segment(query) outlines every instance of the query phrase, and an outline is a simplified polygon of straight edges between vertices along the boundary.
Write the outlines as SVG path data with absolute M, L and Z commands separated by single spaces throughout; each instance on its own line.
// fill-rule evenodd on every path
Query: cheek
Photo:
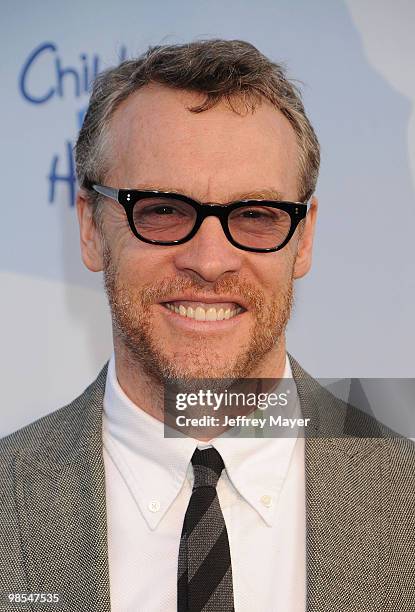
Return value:
M 271 255 L 264 255 L 268 260 L 257 267 L 256 281 L 261 289 L 267 293 L 273 294 L 281 288 L 285 286 L 291 281 L 293 274 L 293 270 L 295 259 L 295 251 L 289 243 L 284 249 Z
M 174 276 L 172 269 L 171 257 L 160 247 L 140 242 L 134 235 L 123 242 L 120 241 L 117 259 L 119 263 L 118 268 L 120 277 L 124 282 L 128 282 L 132 287 L 142 286 L 147 284 L 152 285 L 156 284 L 168 276 Z

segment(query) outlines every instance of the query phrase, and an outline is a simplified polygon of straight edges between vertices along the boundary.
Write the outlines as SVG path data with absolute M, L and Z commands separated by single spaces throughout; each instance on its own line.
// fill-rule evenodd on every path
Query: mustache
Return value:
M 142 287 L 140 299 L 143 307 L 147 308 L 156 302 L 161 302 L 173 294 L 178 294 L 190 291 L 196 295 L 201 293 L 212 296 L 229 294 L 242 297 L 249 306 L 251 310 L 257 310 L 262 308 L 265 302 L 264 294 L 251 283 L 232 277 L 219 279 L 213 283 L 210 284 L 198 279 L 174 277 L 167 277 L 156 283 L 148 283 Z

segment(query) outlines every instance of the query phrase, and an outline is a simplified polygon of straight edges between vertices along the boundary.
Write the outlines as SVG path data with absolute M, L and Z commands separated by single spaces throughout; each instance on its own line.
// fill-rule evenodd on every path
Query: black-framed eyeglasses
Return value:
M 147 243 L 170 246 L 182 244 L 194 237 L 204 220 L 209 216 L 216 216 L 220 221 L 224 232 L 230 243 L 240 249 L 253 252 L 274 252 L 280 250 L 289 242 L 301 220 L 306 216 L 308 202 L 296 202 L 265 200 L 246 200 L 236 201 L 225 204 L 203 203 L 182 194 L 174 192 L 130 189 L 118 189 L 91 183 L 86 187 L 118 202 L 125 210 L 129 225 L 134 235 L 140 240 Z

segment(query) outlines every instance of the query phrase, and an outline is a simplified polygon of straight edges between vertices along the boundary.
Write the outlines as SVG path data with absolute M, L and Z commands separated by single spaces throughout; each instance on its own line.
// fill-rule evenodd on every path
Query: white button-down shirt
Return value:
M 114 355 L 109 364 L 104 400 L 103 434 L 108 528 L 108 544 L 111 602 L 113 612 L 177 612 L 177 570 L 180 539 L 185 513 L 191 496 L 193 481 L 191 458 L 195 449 L 213 446 L 221 453 L 225 466 L 217 486 L 217 493 L 227 528 L 232 561 L 235 612 L 304 612 L 306 604 L 305 541 L 304 437 L 250 438 L 218 437 L 206 443 L 188 437 L 164 438 L 164 424 L 146 413 L 131 401 L 122 390 L 116 377 Z M 287 357 L 284 377 L 292 377 Z

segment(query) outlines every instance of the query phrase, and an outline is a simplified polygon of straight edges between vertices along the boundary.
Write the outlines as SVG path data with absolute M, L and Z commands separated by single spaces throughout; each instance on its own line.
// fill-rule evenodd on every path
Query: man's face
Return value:
M 284 346 L 284 330 L 290 315 L 293 278 L 304 274 L 309 266 L 309 254 L 302 254 L 297 232 L 285 248 L 275 253 L 252 253 L 236 248 L 228 242 L 217 217 L 207 217 L 195 237 L 186 243 L 175 246 L 158 246 L 139 241 L 130 230 L 123 208 L 115 202 L 106 199 L 103 218 L 104 244 L 101 248 L 83 247 L 84 262 L 93 270 L 104 269 L 105 283 L 113 318 L 115 346 L 121 346 L 131 365 L 140 365 L 146 373 L 160 381 L 167 377 L 193 378 L 200 377 L 246 377 L 260 374 L 264 364 L 272 362 Z M 111 166 L 104 184 L 117 188 L 138 188 L 180 192 L 203 202 L 226 203 L 233 200 L 258 197 L 257 192 L 276 189 L 284 200 L 298 200 L 298 147 L 294 132 L 287 119 L 265 100 L 254 112 L 239 116 L 223 103 L 199 115 L 185 109 L 202 101 L 204 96 L 151 84 L 137 92 L 120 105 L 111 121 Z M 229 319 L 202 321 L 178 314 L 165 306 L 166 301 L 183 310 L 198 308 L 231 311 L 242 305 L 243 311 Z M 312 230 L 306 226 L 305 251 L 311 239 Z

